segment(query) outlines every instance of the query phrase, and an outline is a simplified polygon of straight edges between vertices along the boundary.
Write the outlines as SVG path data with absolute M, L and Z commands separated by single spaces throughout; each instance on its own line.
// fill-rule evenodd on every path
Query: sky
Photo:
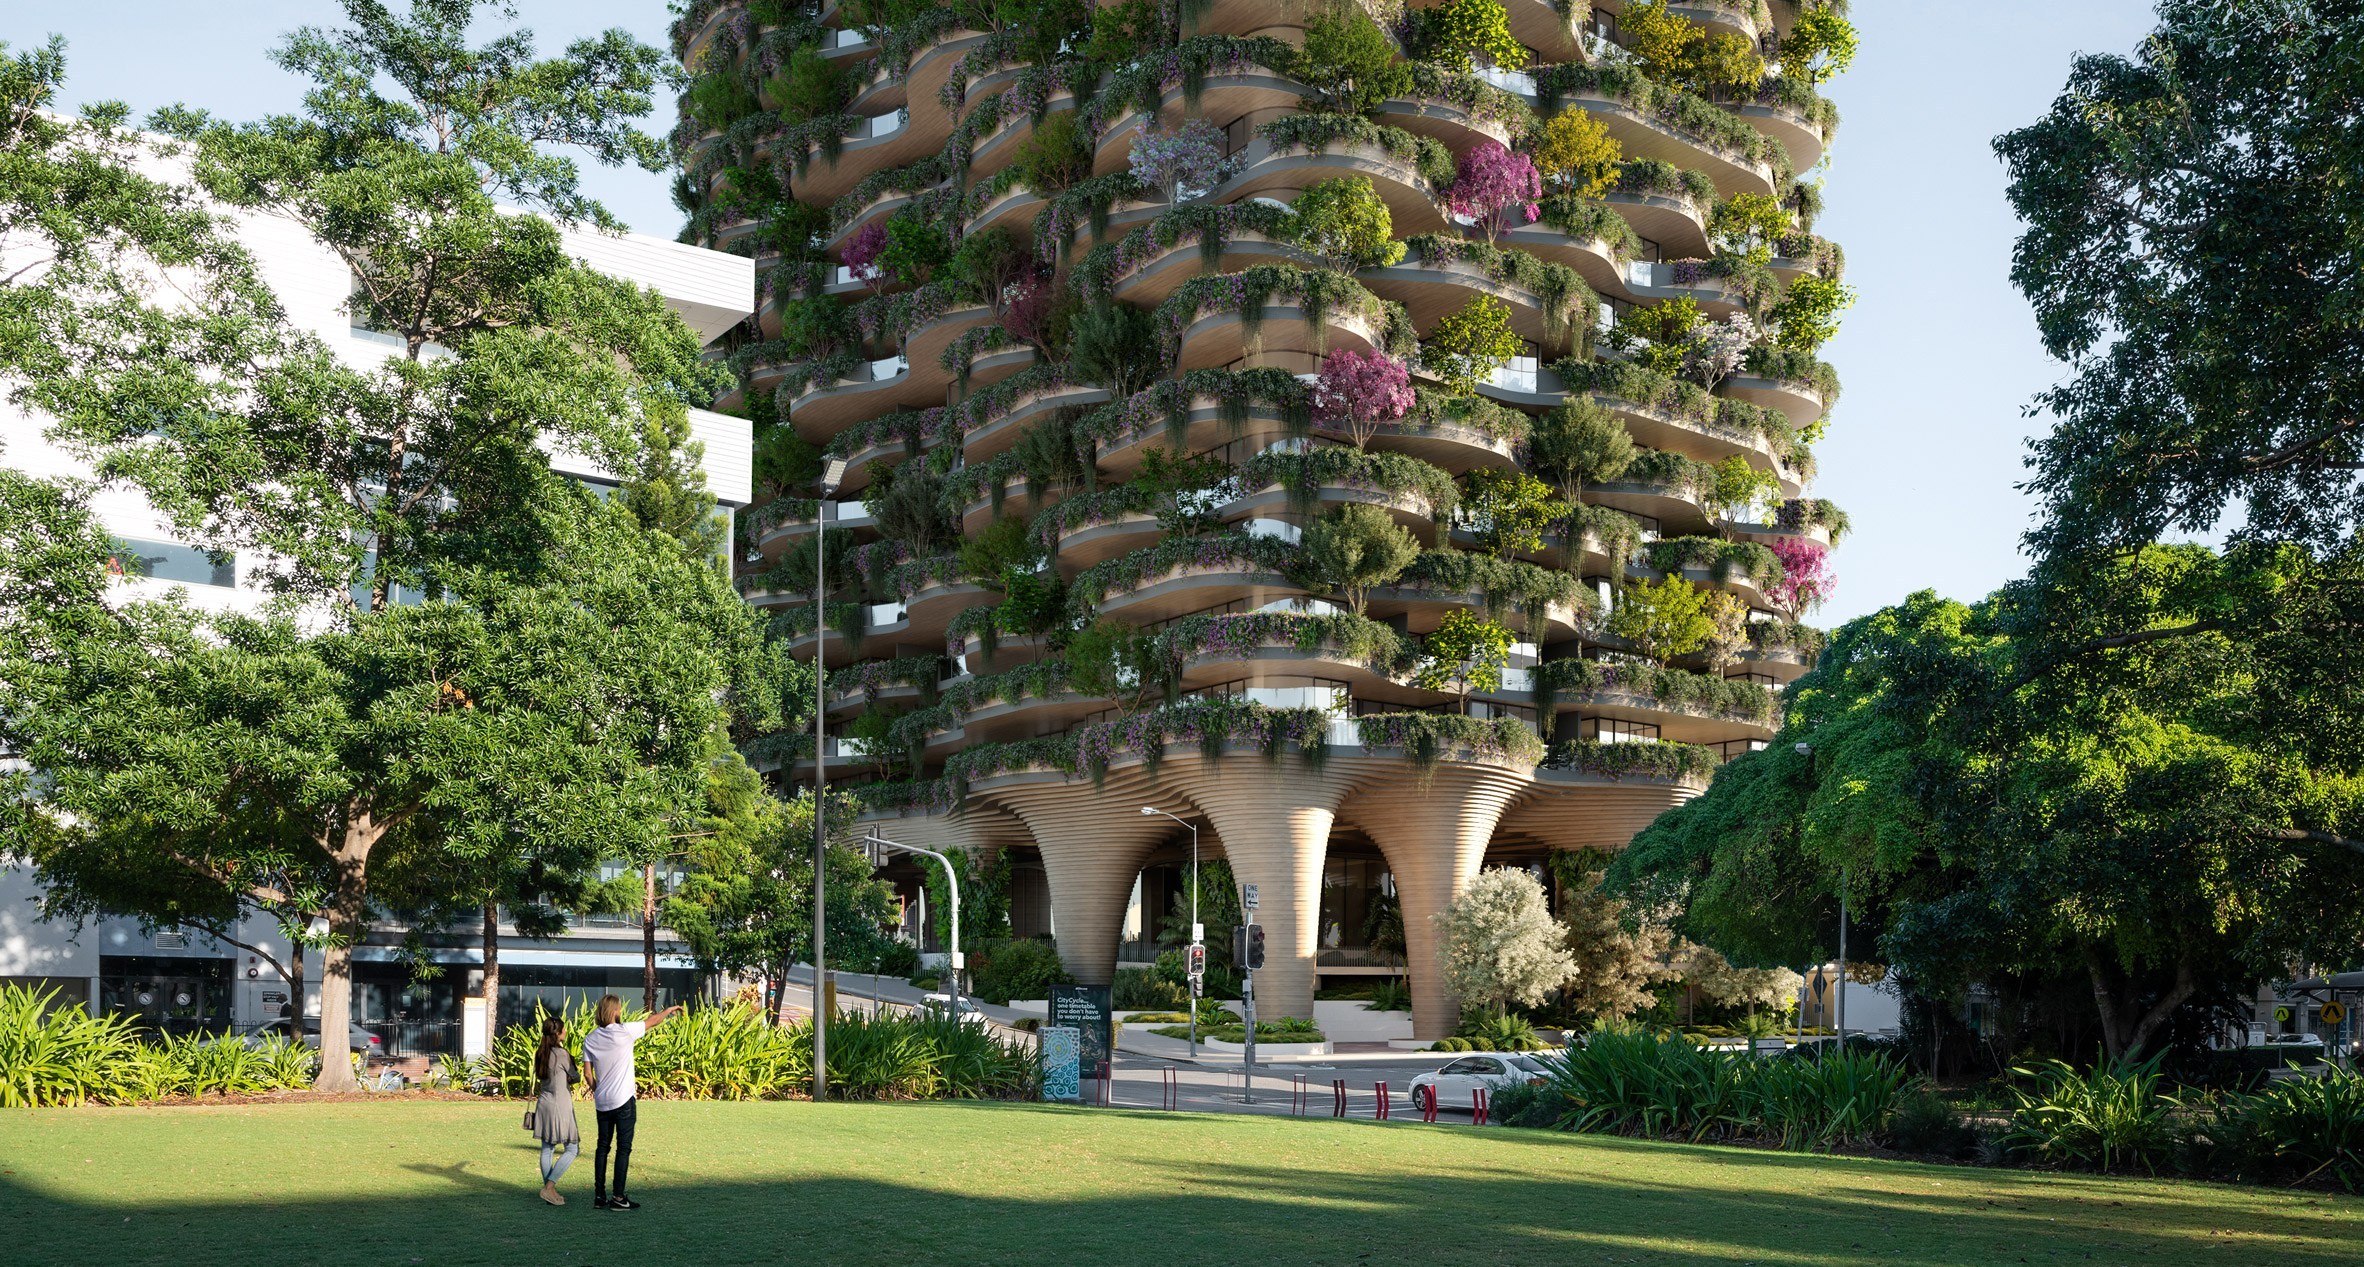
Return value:
M 1863 42 L 1854 68 L 1828 86 L 1845 119 L 1832 148 L 1819 231 L 1844 246 L 1857 301 L 1825 352 L 1847 388 L 1819 453 L 1817 494 L 1838 502 L 1854 527 L 1835 557 L 1838 595 L 1815 619 L 1831 627 L 1924 589 L 1972 600 L 2025 571 L 2018 540 L 2030 524 L 2031 504 L 2018 490 L 2026 437 L 2044 424 L 2023 414 L 2028 401 L 2061 374 L 2039 345 L 2030 313 L 2007 277 L 2016 226 L 1992 139 L 2041 115 L 2057 94 L 2077 53 L 2128 53 L 2151 23 L 2148 0 L 1986 0 L 1974 8 L 1927 0 L 1859 0 L 1851 8 Z M 297 105 L 302 86 L 267 59 L 280 34 L 306 22 L 333 24 L 338 11 L 325 0 L 243 0 L 215 4 L 14 0 L 0 24 L 0 39 L 19 47 L 58 33 L 69 39 L 66 104 L 117 98 L 140 112 L 177 100 L 241 121 Z M 616 25 L 662 48 L 670 17 L 662 0 L 517 0 L 518 19 L 549 48 Z M 636 231 L 670 238 L 680 226 L 666 175 L 590 167 L 584 186 Z M 672 123 L 667 100 L 646 126 L 662 134 Z

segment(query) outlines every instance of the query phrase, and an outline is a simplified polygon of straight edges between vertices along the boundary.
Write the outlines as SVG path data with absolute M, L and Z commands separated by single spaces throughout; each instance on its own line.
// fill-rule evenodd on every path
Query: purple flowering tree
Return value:
M 1227 176 L 1233 165 L 1225 156 L 1224 132 L 1204 118 L 1193 118 L 1171 133 L 1146 127 L 1136 136 L 1130 151 L 1131 174 L 1143 185 L 1176 202 L 1201 196 Z
M 1515 153 L 1489 138 L 1481 141 L 1459 157 L 1456 180 L 1447 192 L 1447 207 L 1453 214 L 1473 220 L 1484 230 L 1490 245 L 1511 222 L 1512 215 L 1524 216 L 1514 223 L 1530 223 L 1539 217 L 1540 177 L 1532 161 L 1526 155 Z
M 1685 373 L 1712 392 L 1720 382 L 1740 368 L 1749 349 L 1762 339 L 1762 331 L 1746 313 L 1733 313 L 1724 322 L 1702 325 L 1683 354 Z
M 1783 578 L 1766 596 L 1794 622 L 1826 602 L 1835 594 L 1835 574 L 1828 564 L 1829 548 L 1819 542 L 1800 537 L 1780 537 L 1770 542 L 1770 549 L 1783 568 Z
M 888 232 L 883 218 L 870 220 L 849 239 L 842 252 L 843 260 L 853 275 L 876 292 L 882 288 L 884 274 L 877 264 L 888 243 Z
M 1402 418 L 1415 404 L 1407 368 L 1387 353 L 1375 349 L 1367 352 L 1335 350 L 1325 358 L 1314 387 L 1312 403 L 1317 418 L 1343 429 L 1358 450 L 1365 448 L 1381 424 Z

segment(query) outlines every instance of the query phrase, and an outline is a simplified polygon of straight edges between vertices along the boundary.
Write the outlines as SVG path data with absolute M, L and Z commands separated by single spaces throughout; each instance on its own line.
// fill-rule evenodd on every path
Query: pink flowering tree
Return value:
M 1358 450 L 1365 448 L 1381 424 L 1401 418 L 1415 405 L 1407 367 L 1383 351 L 1337 350 L 1326 356 L 1314 386 L 1312 404 L 1317 419 L 1344 429 Z
M 877 264 L 888 243 L 888 233 L 885 222 L 882 218 L 869 221 L 850 238 L 842 251 L 843 260 L 854 277 L 876 292 L 881 288 L 885 275 Z
M 1058 295 L 1051 278 L 1045 271 L 1037 269 L 1026 273 L 1010 287 L 999 318 L 1002 329 L 1011 336 L 1033 347 L 1047 360 L 1050 355 L 1049 340 L 1058 307 Z
M 1144 185 L 1175 202 L 1204 194 L 1228 175 L 1232 166 L 1225 156 L 1224 132 L 1204 118 L 1193 118 L 1171 133 L 1145 127 L 1136 137 L 1129 152 L 1132 175 Z
M 1449 212 L 1474 221 L 1483 229 L 1490 244 L 1512 223 L 1532 223 L 1540 214 L 1541 179 L 1532 161 L 1526 155 L 1514 153 L 1495 140 L 1483 140 L 1459 157 L 1456 179 L 1445 196 Z
M 1827 602 L 1835 592 L 1836 575 L 1829 566 L 1829 547 L 1807 538 L 1786 536 L 1773 539 L 1770 549 L 1783 568 L 1783 577 L 1766 596 L 1793 622 Z

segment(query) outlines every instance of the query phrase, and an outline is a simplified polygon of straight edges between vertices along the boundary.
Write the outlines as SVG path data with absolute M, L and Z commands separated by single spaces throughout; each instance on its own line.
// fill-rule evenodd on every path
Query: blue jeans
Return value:
M 553 1184 L 562 1176 L 579 1154 L 579 1142 L 569 1141 L 553 1163 L 554 1145 L 544 1144 L 541 1151 L 541 1172 L 545 1184 Z

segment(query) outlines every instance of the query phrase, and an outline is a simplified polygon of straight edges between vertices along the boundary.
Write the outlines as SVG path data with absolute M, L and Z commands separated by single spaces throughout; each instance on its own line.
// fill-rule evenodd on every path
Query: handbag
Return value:
M 524 1111 L 522 1126 L 525 1131 L 532 1132 L 536 1129 L 536 1111 L 532 1107 Z

